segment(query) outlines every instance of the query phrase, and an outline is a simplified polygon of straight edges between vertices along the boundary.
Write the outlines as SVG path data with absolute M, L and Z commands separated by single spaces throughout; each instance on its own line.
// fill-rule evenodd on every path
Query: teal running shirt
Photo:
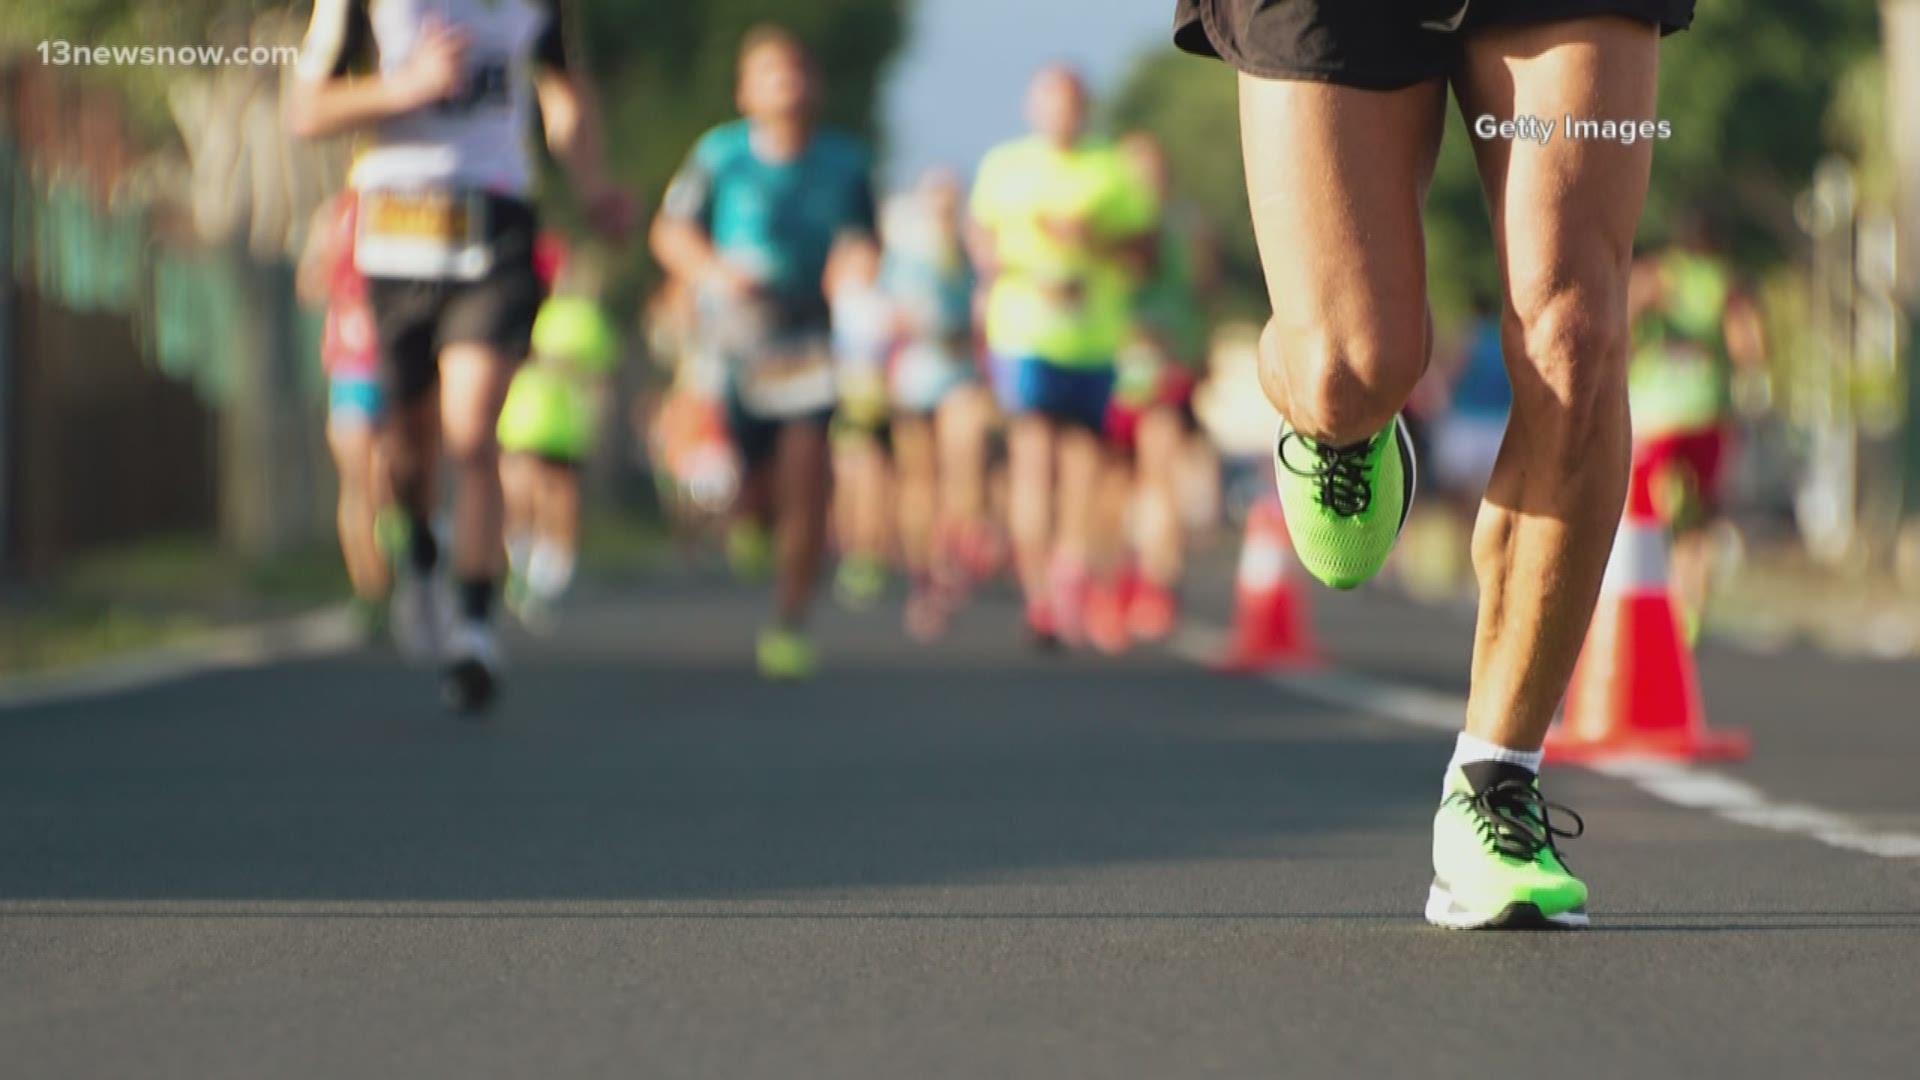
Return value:
M 817 130 L 800 156 L 788 161 L 766 161 L 754 149 L 751 124 L 742 119 L 713 129 L 699 141 L 669 189 L 662 212 L 673 218 L 697 224 L 706 232 L 723 258 L 758 277 L 767 293 L 791 312 L 817 316 L 824 325 L 828 310 L 822 279 L 835 241 L 848 233 L 873 234 L 876 214 L 870 174 L 871 156 L 860 140 L 832 129 Z

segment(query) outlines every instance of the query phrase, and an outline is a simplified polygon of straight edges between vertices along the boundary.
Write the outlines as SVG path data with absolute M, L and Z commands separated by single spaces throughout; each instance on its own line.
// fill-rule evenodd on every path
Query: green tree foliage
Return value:
M 1660 116 L 1671 120 L 1673 137 L 1658 144 L 1644 237 L 1657 242 L 1674 213 L 1687 207 L 1709 207 L 1729 230 L 1732 247 L 1749 269 L 1760 274 L 1790 256 L 1798 239 L 1791 206 L 1820 157 L 1835 150 L 1861 153 L 1868 140 L 1872 70 L 1864 66 L 1878 47 L 1878 26 L 1873 6 L 1853 0 L 1728 0 L 1701 4 L 1693 31 L 1669 37 L 1663 45 Z M 1240 157 L 1234 77 L 1225 67 L 1163 50 L 1142 57 L 1113 103 L 1116 125 L 1153 130 L 1171 149 L 1176 179 L 1187 195 L 1202 204 L 1226 247 L 1231 307 L 1263 309 Z M 1434 303 L 1444 321 L 1459 315 L 1473 291 L 1492 288 L 1497 280 L 1486 210 L 1463 123 L 1452 115 L 1428 204 L 1428 251 Z
M 831 121 L 872 134 L 885 64 L 904 37 L 904 0 L 697 0 L 567 0 L 576 21 L 573 45 L 585 53 L 605 95 L 613 154 L 624 175 L 656 192 L 700 131 L 731 116 L 735 62 L 741 34 L 755 23 L 772 22 L 788 27 L 815 50 L 829 76 L 826 114 Z M 64 40 L 76 45 L 174 45 L 231 44 L 245 41 L 250 21 L 262 12 L 285 12 L 291 26 L 304 26 L 308 4 L 269 0 L 0 0 L 0 45 L 28 54 L 42 40 Z M 173 70 L 129 68 L 100 68 L 90 73 L 140 92 L 160 89 Z
M 1827 119 L 1843 80 L 1879 48 L 1879 25 L 1874 5 L 1853 0 L 1745 0 L 1741 2 L 1701 3 L 1693 30 L 1668 39 L 1663 46 L 1660 113 L 1672 121 L 1674 135 L 1657 150 L 1648 222 L 1657 229 L 1674 211 L 1688 206 L 1717 208 L 1728 226 L 1735 249 L 1755 265 L 1771 264 L 1788 255 L 1799 239 L 1791 207 L 1820 157 L 1841 148 Z
M 296 37 L 305 17 L 305 5 L 292 5 L 279 0 L 0 0 L 0 58 L 10 53 L 37 63 L 36 48 L 43 42 L 64 42 L 76 48 L 99 46 L 164 46 L 241 45 L 255 42 L 253 20 L 262 14 L 284 13 L 284 18 L 264 27 L 272 38 L 258 43 L 277 44 Z M 130 116 L 143 136 L 162 138 L 172 130 L 166 97 L 167 84 L 182 74 L 182 68 L 154 66 L 95 66 L 74 65 L 68 69 L 77 79 L 119 86 L 124 91 Z
M 875 132 L 885 66 L 905 35 L 904 0 L 568 0 L 574 49 L 585 56 L 602 94 L 614 171 L 652 202 L 701 132 L 733 115 L 734 79 L 740 37 L 753 24 L 772 21 L 791 30 L 814 50 L 827 79 L 826 119 L 869 135 Z M 271 0 L 0 0 L 0 50 L 27 54 L 42 40 L 65 40 L 77 45 L 186 45 L 243 43 L 261 13 L 284 15 L 280 30 L 294 40 L 304 26 L 310 4 Z M 170 129 L 164 94 L 167 80 L 182 77 L 182 68 L 99 68 L 79 74 L 121 83 L 151 135 L 163 135 Z M 546 187 L 562 222 L 574 216 L 563 184 Z
M 1172 181 L 1180 196 L 1193 202 L 1202 212 L 1215 239 L 1221 272 L 1221 295 L 1211 298 L 1218 313 L 1253 317 L 1266 309 L 1247 198 L 1240 145 L 1235 75 L 1225 64 L 1206 63 L 1167 48 L 1142 56 L 1109 105 L 1110 125 L 1115 132 L 1142 130 L 1154 133 L 1166 150 Z
M 886 63 L 904 37 L 904 0 L 700 0 L 579 0 L 580 22 L 575 44 L 583 47 L 605 97 L 613 156 L 621 175 L 655 197 L 701 132 L 733 116 L 734 80 L 739 43 L 744 32 L 755 23 L 774 22 L 793 31 L 814 50 L 827 79 L 826 117 L 830 121 L 870 135 L 876 130 L 878 102 Z

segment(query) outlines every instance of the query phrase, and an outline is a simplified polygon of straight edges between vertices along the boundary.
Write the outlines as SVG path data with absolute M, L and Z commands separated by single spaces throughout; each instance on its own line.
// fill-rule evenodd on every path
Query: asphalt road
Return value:
M 1449 743 L 1445 735 L 1210 673 L 1167 652 L 1114 661 L 1030 656 L 1003 601 L 976 608 L 939 651 L 906 643 L 890 615 L 827 615 L 820 632 L 832 666 L 812 685 L 770 688 L 751 677 L 747 650 L 760 602 L 737 589 L 661 584 L 594 601 L 553 641 L 521 643 L 504 707 L 484 725 L 454 722 L 436 709 L 429 681 L 374 653 L 203 676 L 113 697 L 0 712 L 0 1072 L 8 1076 L 373 1077 L 621 1075 L 654 1077 L 1915 1076 L 1920 1052 L 1920 859 L 1874 858 L 1657 801 L 1629 783 L 1576 769 L 1554 773 L 1549 791 L 1590 820 L 1570 859 L 1594 886 L 1595 930 L 1559 935 L 1453 935 L 1422 924 L 1428 825 Z M 1891 828 L 1920 826 L 1920 666 L 1710 653 L 1704 663 L 1714 720 L 1753 729 L 1760 753 L 1732 773 L 1774 792 Z M 1318 600 L 1332 652 L 1355 672 L 1447 690 L 1460 688 L 1467 642 L 1461 619 L 1366 595 Z

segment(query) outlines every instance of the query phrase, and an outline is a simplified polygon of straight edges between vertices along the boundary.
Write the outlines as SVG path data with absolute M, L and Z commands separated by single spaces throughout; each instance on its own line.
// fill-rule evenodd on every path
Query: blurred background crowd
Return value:
M 286 130 L 282 100 L 291 67 L 50 64 L 42 44 L 297 44 L 307 5 L 267 0 L 0 0 L 0 672 L 59 666 L 206 624 L 342 595 L 317 311 L 299 302 L 296 269 L 318 211 L 344 178 L 348 145 L 303 143 Z M 1920 428 L 1910 412 L 1918 374 L 1911 327 L 1920 291 L 1920 1 L 1724 0 L 1664 47 L 1660 113 L 1673 135 L 1660 143 L 1642 239 L 1644 302 L 1682 322 L 1688 304 L 1706 307 L 1725 352 L 1724 377 L 1689 400 L 1679 359 L 1650 350 L 1635 409 L 1682 432 L 1717 431 L 1711 478 L 1684 452 L 1672 477 L 1671 523 L 1691 540 L 1674 572 L 1709 630 L 1764 639 L 1802 635 L 1887 654 L 1920 652 Z M 1100 131 L 1154 137 L 1196 258 L 1207 344 L 1194 408 L 1221 464 L 1193 470 L 1192 522 L 1224 530 L 1266 486 L 1273 417 L 1252 376 L 1254 339 L 1266 308 L 1241 169 L 1234 78 L 1225 66 L 1182 60 L 1166 41 L 1171 6 L 1161 0 L 578 0 L 582 43 L 604 99 L 614 171 L 652 207 L 697 135 L 732 115 L 740 35 L 767 18 L 791 27 L 828 73 L 824 116 L 879 145 L 882 194 L 916 188 L 933 169 L 965 181 L 991 146 L 1020 134 L 1028 79 L 1045 62 L 1072 62 L 1090 76 Z M 673 432 L 674 300 L 643 246 L 603 248 L 561 184 L 545 185 L 545 212 L 613 318 L 619 341 L 587 484 L 585 562 L 592 573 L 623 574 L 701 547 L 711 478 L 675 455 L 696 433 Z M 1438 351 L 1415 416 L 1443 497 L 1426 500 L 1399 558 L 1397 583 L 1424 599 L 1452 603 L 1470 588 L 1465 542 L 1485 434 L 1504 421 L 1503 377 L 1483 378 L 1496 272 L 1468 144 L 1454 117 L 1427 213 Z

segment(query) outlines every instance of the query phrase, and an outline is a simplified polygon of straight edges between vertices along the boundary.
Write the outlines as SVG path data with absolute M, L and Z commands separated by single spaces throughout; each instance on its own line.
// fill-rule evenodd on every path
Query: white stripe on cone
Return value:
M 1668 585 L 1669 561 L 1668 541 L 1665 529 L 1656 523 L 1629 522 L 1623 523 L 1615 537 L 1602 584 L 1602 596 L 1613 596 L 1652 593 L 1665 593 Z
M 1264 530 L 1257 535 L 1248 538 L 1242 553 L 1239 571 L 1240 586 L 1248 592 L 1264 593 L 1278 588 L 1284 580 L 1286 553 L 1269 530 Z

